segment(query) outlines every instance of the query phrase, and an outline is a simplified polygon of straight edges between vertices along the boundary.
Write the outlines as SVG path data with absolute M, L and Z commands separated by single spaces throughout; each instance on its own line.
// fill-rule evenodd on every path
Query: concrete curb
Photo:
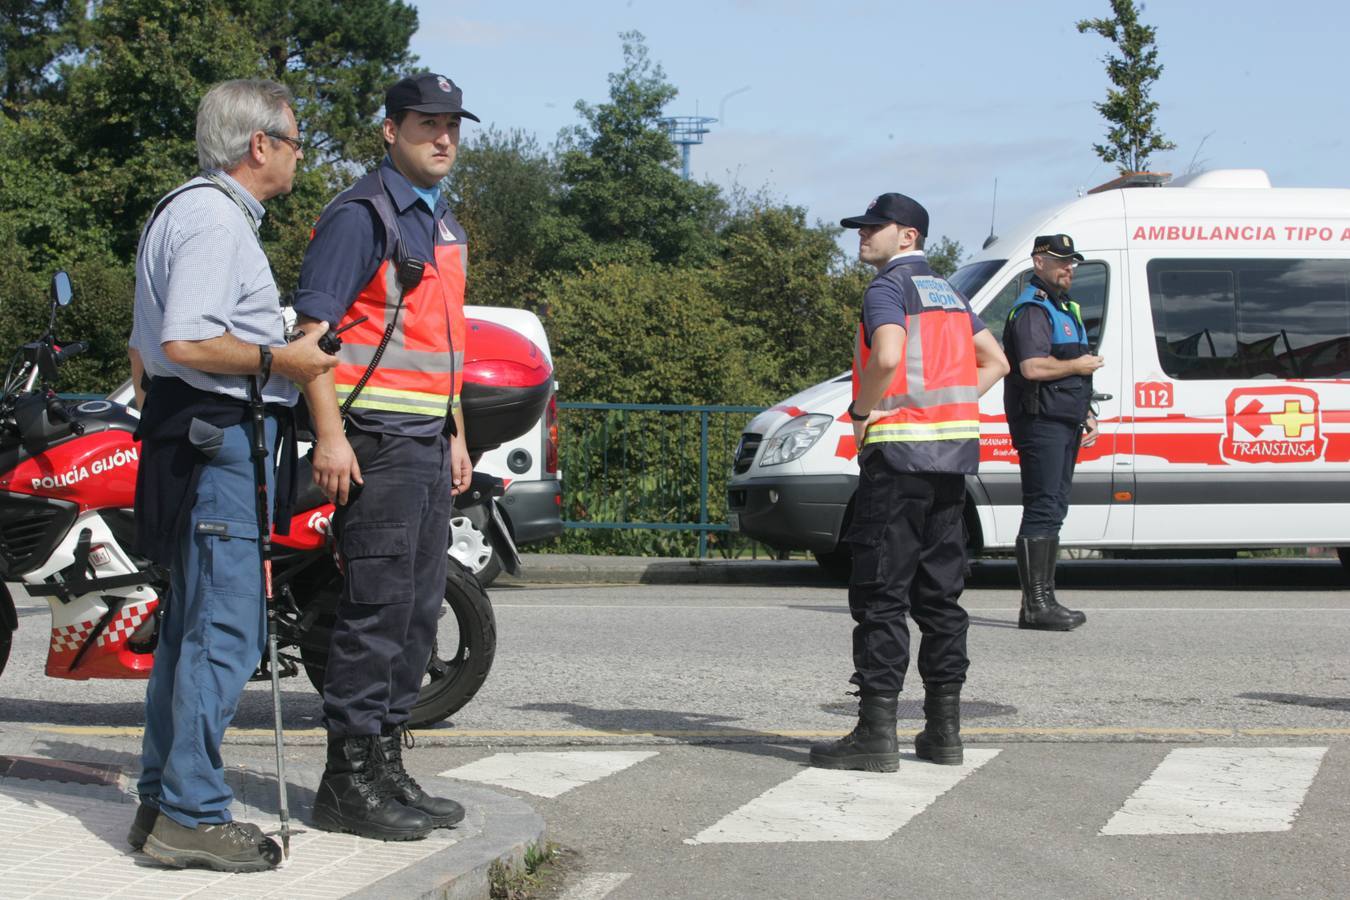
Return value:
M 503 573 L 495 583 L 504 585 L 571 584 L 656 584 L 797 585 L 839 587 L 838 583 L 813 561 L 797 560 L 730 560 L 591 556 L 564 554 L 524 554 L 522 558 L 521 575 L 515 576 Z
M 474 829 L 474 835 L 348 896 L 354 900 L 383 900 L 393 897 L 433 900 L 485 900 L 490 896 L 490 871 L 496 862 L 515 868 L 522 866 L 527 848 L 543 843 L 545 821 L 529 806 L 520 800 L 463 782 L 425 776 L 418 781 L 430 794 L 451 797 L 466 806 L 466 820 L 458 827 Z

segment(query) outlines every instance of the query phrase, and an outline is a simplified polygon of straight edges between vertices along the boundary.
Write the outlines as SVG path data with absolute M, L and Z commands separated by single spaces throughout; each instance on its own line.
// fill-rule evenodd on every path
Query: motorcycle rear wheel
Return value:
M 0 673 L 3 673 L 7 663 L 11 648 L 13 631 L 6 625 L 0 624 Z
M 473 576 L 452 561 L 447 568 L 446 588 L 437 636 L 418 699 L 411 712 L 409 726 L 415 728 L 425 727 L 447 719 L 470 701 L 485 681 L 495 658 L 496 633 L 495 618 L 489 598 Z M 303 642 L 300 647 L 302 661 L 311 684 L 322 696 L 324 676 L 328 656 L 326 644 L 322 650 Z M 332 616 L 324 615 L 316 624 L 321 632 L 331 633 Z

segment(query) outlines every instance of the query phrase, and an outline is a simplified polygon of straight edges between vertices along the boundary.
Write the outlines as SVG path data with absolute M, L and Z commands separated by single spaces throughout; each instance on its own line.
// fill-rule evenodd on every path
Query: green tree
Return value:
M 650 61 L 642 34 L 636 32 L 622 33 L 624 67 L 609 76 L 610 102 L 592 106 L 580 100 L 575 107 L 585 123 L 562 135 L 560 165 L 562 195 L 559 216 L 547 223 L 551 267 L 573 269 L 595 262 L 614 260 L 639 261 L 647 259 L 677 265 L 700 265 L 716 258 L 716 226 L 724 210 L 716 186 L 683 180 L 676 169 L 677 152 L 659 123 L 664 107 L 677 93 L 660 66 Z
M 1109 124 L 1106 144 L 1094 144 L 1094 149 L 1104 162 L 1116 164 L 1121 173 L 1147 170 L 1151 153 L 1173 149 L 1175 145 L 1156 130 L 1156 114 L 1159 104 L 1149 98 L 1152 86 L 1164 69 L 1157 61 L 1156 27 L 1141 24 L 1134 0 L 1110 0 L 1113 16 L 1109 18 L 1083 19 L 1076 23 L 1079 33 L 1092 31 L 1118 46 L 1119 55 L 1108 54 L 1104 59 L 1109 79 L 1115 87 L 1108 90 L 1106 102 L 1093 104 Z
M 74 0 L 0 0 L 0 109 L 12 120 L 17 119 L 23 106 L 35 99 L 50 95 L 57 86 L 52 70 L 57 61 L 77 47 L 79 26 L 85 9 L 85 3 Z
M 448 198 L 470 241 L 470 273 L 467 285 L 467 302 L 478 304 L 542 310 L 543 287 L 540 275 L 544 253 L 543 225 L 558 211 L 558 173 L 555 165 L 533 137 L 517 130 L 503 132 L 490 128 L 477 134 L 461 148 L 447 184 Z
M 736 395 L 722 399 L 724 403 L 773 402 L 816 382 L 835 375 L 848 366 L 852 332 L 868 276 L 858 264 L 847 261 L 836 242 L 837 226 L 807 226 L 804 208 L 772 205 L 759 199 L 733 217 L 722 233 L 723 254 L 717 287 L 727 319 L 748 329 L 750 360 L 747 376 Z
M 964 249 L 960 243 L 943 235 L 935 242 L 926 246 L 925 255 L 930 266 L 934 272 L 945 278 L 954 273 L 960 266 L 961 260 L 964 255 Z
M 238 77 L 275 77 L 296 94 L 297 117 L 310 147 L 290 196 L 270 202 L 263 234 L 282 291 L 294 286 L 310 227 L 329 198 L 383 152 L 374 120 L 387 86 L 415 62 L 406 48 L 417 25 L 416 10 L 399 0 L 107 0 L 88 5 L 47 2 L 23 6 L 0 0 L 0 37 L 5 43 L 5 88 L 26 101 L 16 106 L 7 92 L 0 130 L 0 267 L 6 307 L 4 345 L 34 336 L 19 329 L 45 312 L 45 282 L 55 267 L 71 269 L 77 303 L 61 317 L 72 327 L 96 327 L 109 337 L 105 362 L 93 365 L 94 352 L 70 368 L 69 389 L 96 390 L 113 386 L 126 370 L 124 342 L 130 326 L 132 263 L 141 226 L 157 198 L 196 171 L 195 112 L 200 99 L 215 82 Z M 71 52 L 73 20 L 78 20 L 79 54 Z

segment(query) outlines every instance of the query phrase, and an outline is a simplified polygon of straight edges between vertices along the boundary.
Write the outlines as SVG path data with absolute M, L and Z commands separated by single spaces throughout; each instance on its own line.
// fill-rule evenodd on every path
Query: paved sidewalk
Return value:
M 488 898 L 488 870 L 496 859 L 519 865 L 526 848 L 543 840 L 544 822 L 526 803 L 473 785 L 434 777 L 418 778 L 429 792 L 454 797 L 466 806 L 466 819 L 454 829 L 439 829 L 423 841 L 387 843 L 320 831 L 303 821 L 312 801 L 321 770 L 313 766 L 287 766 L 288 800 L 292 815 L 291 856 L 279 869 L 257 874 L 227 874 L 204 870 L 169 870 L 129 848 L 125 838 L 137 805 L 131 791 L 137 774 L 116 765 L 0 755 L 0 898 L 171 898 L 293 898 L 297 900 L 328 898 Z M 226 777 L 237 798 L 231 810 L 238 820 L 254 822 L 270 833 L 279 827 L 274 776 L 234 767 Z

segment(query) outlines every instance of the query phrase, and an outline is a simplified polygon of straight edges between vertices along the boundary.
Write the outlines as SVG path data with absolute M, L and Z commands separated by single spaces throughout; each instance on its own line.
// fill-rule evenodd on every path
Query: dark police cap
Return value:
M 884 225 L 892 222 L 917 229 L 925 238 L 928 234 L 929 218 L 927 211 L 922 205 L 908 196 L 898 193 L 884 193 L 873 200 L 862 215 L 842 219 L 840 224 L 846 228 L 857 228 L 867 225 Z
M 475 121 L 481 121 L 478 117 L 464 109 L 462 103 L 462 90 L 447 77 L 433 73 L 426 73 L 402 79 L 387 90 L 385 102 L 385 116 L 390 117 L 405 110 L 429 113 L 453 113 Z
M 1083 261 L 1085 257 L 1076 251 L 1071 237 L 1065 234 L 1037 236 L 1033 244 L 1032 255 L 1049 255 L 1057 258 Z

